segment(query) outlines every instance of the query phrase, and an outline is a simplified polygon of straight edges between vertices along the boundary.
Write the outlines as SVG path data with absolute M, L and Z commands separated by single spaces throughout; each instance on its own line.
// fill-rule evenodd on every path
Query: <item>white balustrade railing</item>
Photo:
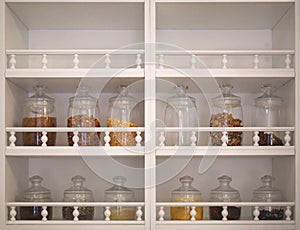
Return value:
M 246 66 L 252 65 L 252 69 L 259 69 L 261 62 L 261 57 L 283 57 L 282 66 L 283 69 L 288 69 L 292 68 L 293 64 L 293 59 L 295 52 L 294 50 L 157 50 L 158 59 L 158 63 L 159 69 L 163 69 L 169 65 L 165 60 L 165 57 L 180 56 L 190 56 L 190 65 L 188 68 L 192 69 L 196 69 L 197 63 L 199 63 L 200 57 L 197 58 L 197 56 L 206 57 L 215 57 L 219 62 L 221 66 L 221 69 L 227 69 L 230 63 L 230 57 L 240 56 L 251 57 L 253 61 Z M 241 69 L 241 66 L 237 67 Z M 274 68 L 273 66 L 268 68 Z
M 195 221 L 197 213 L 197 207 L 207 208 L 208 209 L 211 207 L 220 207 L 221 209 L 220 213 L 222 217 L 222 221 L 228 221 L 228 215 L 230 210 L 227 208 L 233 207 L 237 207 L 242 209 L 246 207 L 250 208 L 248 216 L 252 216 L 254 221 L 264 221 L 259 218 L 263 218 L 260 215 L 262 210 L 263 210 L 267 207 L 268 209 L 273 210 L 278 209 L 282 214 L 281 220 L 286 221 L 291 221 L 293 215 L 292 211 L 295 205 L 295 202 L 156 202 L 158 221 L 165 221 L 169 220 L 166 209 L 173 207 L 179 208 L 180 207 L 188 208 L 190 211 L 190 221 Z M 206 210 L 202 211 L 203 212 Z
M 221 146 L 227 146 L 229 139 L 228 134 L 238 132 L 242 134 L 244 132 L 248 132 L 252 133 L 252 138 L 253 146 L 259 146 L 260 139 L 259 134 L 261 132 L 266 134 L 270 134 L 275 132 L 278 133 L 284 133 L 282 142 L 284 146 L 291 146 L 292 135 L 294 131 L 294 127 L 187 127 L 183 128 L 177 127 L 164 127 L 162 128 L 158 128 L 156 129 L 158 137 L 158 142 L 159 140 L 158 146 L 162 147 L 166 145 L 165 143 L 167 138 L 167 133 L 180 133 L 183 135 L 190 135 L 190 146 L 197 146 L 197 134 L 204 133 L 210 134 L 211 133 L 219 133 Z
M 103 141 L 105 142 L 104 146 L 109 147 L 111 139 L 110 134 L 115 133 L 124 133 L 126 136 L 126 133 L 136 133 L 131 137 L 134 138 L 137 147 L 142 146 L 142 134 L 146 128 L 142 127 L 132 127 L 128 128 L 124 127 L 112 127 L 90 128 L 79 128 L 53 127 L 49 128 L 43 127 L 35 128 L 37 127 L 9 127 L 5 129 L 9 136 L 8 139 L 9 143 L 7 144 L 11 147 L 15 147 L 17 139 L 16 133 L 41 133 L 41 137 L 42 147 L 47 147 L 48 136 L 46 135 L 49 133 L 73 133 L 72 142 L 73 140 L 73 146 L 75 147 L 79 146 L 79 139 L 80 141 L 79 135 L 82 133 L 104 133 Z
M 18 61 L 18 57 L 21 56 L 29 57 L 30 56 L 37 56 L 41 58 L 41 64 L 40 69 L 48 69 L 49 60 L 51 55 L 54 56 L 66 56 L 67 59 L 69 55 L 70 64 L 73 64 L 73 69 L 80 69 L 80 61 L 85 59 L 84 58 L 88 55 L 98 56 L 98 59 L 103 57 L 103 61 L 105 65 L 104 69 L 110 69 L 112 64 L 114 55 L 135 56 L 135 61 L 134 65 L 137 69 L 141 69 L 141 65 L 143 61 L 142 56 L 145 52 L 141 49 L 123 50 L 122 49 L 118 50 L 112 50 L 106 49 L 108 50 L 7 50 L 6 53 L 8 61 L 7 69 L 17 69 Z M 55 63 L 51 63 L 53 67 L 51 68 L 55 68 Z
M 135 210 L 135 219 L 129 220 L 127 221 L 132 221 L 141 222 L 143 219 L 143 214 L 144 202 L 8 202 L 6 205 L 8 209 L 9 216 L 8 219 L 13 222 L 24 221 L 19 217 L 18 212 L 21 212 L 20 207 L 42 207 L 37 210 L 41 210 L 40 217 L 41 215 L 41 221 L 46 222 L 54 222 L 58 220 L 51 218 L 51 220 L 47 219 L 49 208 L 60 207 L 60 208 L 67 207 L 73 207 L 73 211 L 72 213 L 73 217 L 73 221 L 80 221 L 80 207 L 91 207 L 95 209 L 98 208 L 103 208 L 103 219 L 100 219 L 102 215 L 94 216 L 94 221 L 100 220 L 105 221 L 111 221 L 111 214 L 112 214 L 111 210 L 117 208 L 131 208 Z M 62 222 L 61 218 L 59 218 L 59 222 Z M 51 211 L 55 212 L 56 209 Z M 56 215 L 52 214 L 54 216 L 58 216 Z

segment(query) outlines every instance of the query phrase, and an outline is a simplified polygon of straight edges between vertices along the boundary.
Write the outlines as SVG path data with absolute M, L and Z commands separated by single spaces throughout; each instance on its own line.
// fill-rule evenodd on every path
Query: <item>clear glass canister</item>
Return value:
M 112 188 L 106 190 L 105 193 L 105 198 L 107 202 L 134 202 L 135 200 L 134 193 L 123 185 L 126 183 L 126 178 L 122 176 L 113 177 L 114 185 Z M 110 219 L 113 220 L 134 220 L 136 215 L 136 211 L 134 207 L 118 206 L 116 207 L 111 207 L 110 211 L 111 211 Z
M 261 187 L 254 191 L 253 196 L 253 202 L 283 202 L 283 199 L 281 191 L 277 189 L 272 186 L 272 183 L 275 178 L 269 175 L 266 175 L 262 177 L 261 176 L 261 180 L 263 185 Z M 258 217 L 261 220 L 283 220 L 285 215 L 283 207 L 270 206 L 268 207 L 260 207 L 259 209 L 260 213 Z
M 23 115 L 23 127 L 56 127 L 56 117 L 55 104 L 55 100 L 45 94 L 46 88 L 44 85 L 39 84 L 34 87 L 35 93 L 34 95 L 26 99 L 24 104 Z M 41 141 L 42 133 L 40 132 L 23 132 L 23 144 L 26 146 L 38 146 L 42 145 L 42 139 Z M 48 141 L 45 143 L 49 146 L 54 146 L 56 141 L 56 132 L 47 132 Z
M 192 127 L 198 127 L 198 114 L 195 101 L 195 98 L 191 97 L 186 94 L 186 91 L 189 87 L 185 85 L 178 85 L 175 87 L 176 93 L 174 96 L 168 98 L 167 101 L 168 104 L 166 108 L 164 122 L 167 127 L 177 127 L 181 128 Z M 166 133 L 166 145 L 189 146 L 192 144 L 191 140 L 192 132 L 185 132 L 181 131 L 172 133 Z
M 267 84 L 261 86 L 261 90 L 263 94 L 259 97 L 255 99 L 255 126 L 260 127 L 275 127 L 280 126 L 281 120 L 281 108 L 283 101 L 283 99 L 274 95 L 274 90 L 272 85 Z M 260 139 L 259 141 L 259 145 L 266 146 L 278 146 L 283 145 L 283 141 L 279 138 L 277 133 L 271 132 L 266 132 L 260 131 L 259 134 Z
M 223 95 L 217 97 L 212 100 L 213 109 L 210 121 L 210 127 L 242 127 L 243 125 L 242 120 L 243 122 L 243 116 L 241 102 L 241 98 L 231 93 L 233 87 L 228 84 L 222 84 L 220 88 Z M 242 142 L 242 132 L 228 132 L 228 139 L 227 146 L 240 146 Z M 222 137 L 222 132 L 212 132 L 210 133 L 212 145 L 220 146 L 222 143 L 221 139 Z
M 109 103 L 108 123 L 108 127 L 139 127 L 140 115 L 139 110 L 137 104 L 138 104 L 138 100 L 131 96 L 129 94 L 127 86 L 121 85 L 119 88 L 119 95 L 114 97 L 110 98 Z M 136 138 L 136 132 L 111 132 L 110 135 L 111 140 L 110 141 L 110 146 L 136 146 L 135 136 Z
M 193 178 L 189 176 L 184 176 L 179 179 L 180 183 L 182 183 L 181 187 L 180 187 L 172 192 L 172 202 L 201 202 L 201 195 L 200 191 L 192 187 L 191 185 L 193 181 Z M 191 218 L 190 212 L 192 208 L 188 206 L 184 207 L 179 207 L 173 206 L 175 207 L 171 207 L 171 219 L 174 220 L 190 220 Z M 198 206 L 195 210 L 196 210 L 196 214 L 195 219 L 197 220 L 201 220 L 203 215 L 203 207 Z
M 70 98 L 69 101 L 68 117 L 67 124 L 68 127 L 90 127 L 88 128 L 96 127 L 100 127 L 99 111 L 98 102 L 96 98 L 92 97 L 89 93 L 90 89 L 86 86 L 78 86 L 76 96 Z M 79 138 L 78 145 L 83 146 L 98 146 L 100 143 L 100 132 L 79 132 L 78 135 Z M 68 132 L 68 142 L 70 146 L 73 146 L 73 132 Z
M 36 175 L 31 177 L 30 176 L 29 180 L 31 183 L 31 188 L 30 186 L 28 190 L 26 190 L 23 197 L 23 201 L 26 202 L 50 202 L 52 201 L 51 197 L 51 193 L 50 190 L 46 189 L 47 188 L 42 187 L 41 183 L 43 179 L 42 177 Z M 20 216 L 21 220 L 42 220 L 42 217 L 43 218 L 41 214 L 42 210 L 43 210 L 41 206 L 33 205 L 35 206 L 21 207 L 20 208 Z M 47 207 L 47 209 L 48 215 L 46 216 L 48 220 L 52 220 L 52 207 Z
M 232 178 L 226 175 L 224 175 L 218 178 L 219 183 L 220 181 L 220 186 L 212 190 L 211 189 L 210 200 L 212 202 L 240 202 L 241 200 L 239 191 L 235 189 L 230 186 L 230 182 L 232 181 Z M 228 213 L 227 218 L 229 220 L 239 220 L 240 218 L 241 211 L 241 207 L 232 206 L 228 206 L 227 209 Z M 222 214 L 223 208 L 222 206 L 212 206 L 209 208 L 210 218 L 213 220 L 222 220 L 223 218 Z
M 72 177 L 73 186 L 68 189 L 67 188 L 64 192 L 64 197 L 63 201 L 66 202 L 93 202 L 94 200 L 92 191 L 84 187 L 83 188 L 83 183 L 85 180 L 85 178 L 77 175 L 77 176 Z M 79 214 L 78 219 L 81 220 L 93 220 L 94 214 L 94 207 L 90 206 L 83 206 L 85 207 L 80 207 L 78 208 Z M 62 208 L 63 218 L 65 220 L 73 220 L 74 218 L 73 214 L 74 208 L 73 206 L 65 206 Z

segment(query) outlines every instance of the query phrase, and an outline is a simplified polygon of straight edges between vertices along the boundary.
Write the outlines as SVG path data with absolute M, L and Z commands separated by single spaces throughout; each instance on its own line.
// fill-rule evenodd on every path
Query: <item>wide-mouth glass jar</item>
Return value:
M 128 90 L 128 86 L 124 85 L 120 85 L 119 90 L 119 95 L 110 98 L 109 102 L 108 123 L 108 127 L 122 127 L 126 128 L 133 127 L 138 127 L 140 122 L 140 114 L 138 106 L 138 100 L 130 95 Z M 111 137 L 110 144 L 112 146 L 136 146 L 135 136 L 136 138 L 136 132 L 110 132 L 110 139 Z
M 37 175 L 34 176 L 30 177 L 29 180 L 31 183 L 31 187 L 28 188 L 25 192 L 23 197 L 23 201 L 26 202 L 50 202 L 52 201 L 51 196 L 51 191 L 45 188 L 41 185 L 43 178 Z M 38 206 L 38 203 L 37 205 L 20 207 L 20 216 L 21 220 L 42 220 L 43 216 L 42 217 L 41 213 L 43 210 L 42 206 Z M 53 219 L 52 218 L 52 207 L 47 207 L 47 209 L 48 215 L 45 217 L 49 220 Z
M 195 98 L 191 97 L 186 94 L 186 90 L 188 89 L 188 85 L 176 85 L 175 88 L 175 94 L 167 99 L 167 106 L 165 112 L 164 122 L 167 127 L 176 127 L 180 128 L 193 127 L 198 127 L 198 113 Z M 192 132 L 184 132 L 182 129 L 177 132 L 167 133 L 166 136 L 166 144 L 170 146 L 190 146 L 192 143 L 191 139 L 192 135 Z
M 67 126 L 70 127 L 86 127 L 91 128 L 96 127 L 94 128 L 100 127 L 98 100 L 89 94 L 90 88 L 84 85 L 80 85 L 77 89 L 77 92 L 75 96 L 70 98 L 69 101 L 68 115 Z M 79 140 L 78 143 L 79 146 L 98 146 L 100 143 L 100 132 L 79 132 L 78 135 Z M 68 132 L 68 142 L 71 147 L 74 143 L 73 140 L 73 136 L 74 136 L 73 132 Z
M 256 189 L 253 193 L 253 202 L 283 202 L 283 199 L 282 194 L 280 190 L 272 186 L 272 182 L 276 179 L 275 178 L 269 175 L 264 175 L 266 176 L 261 177 L 262 184 L 263 184 L 260 188 Z M 267 206 L 263 207 L 259 207 L 260 214 L 259 214 L 258 218 L 261 220 L 283 220 L 285 216 L 283 207 L 270 206 Z
M 228 84 L 222 84 L 220 88 L 222 94 L 220 96 L 213 98 L 212 103 L 212 113 L 210 121 L 210 127 L 243 127 L 243 115 L 241 103 L 241 98 L 231 93 L 233 87 Z M 242 143 L 242 132 L 228 132 L 228 140 L 226 144 L 229 146 L 240 146 Z M 222 132 L 212 132 L 210 133 L 212 145 L 221 146 L 222 144 Z
M 274 89 L 271 84 L 266 84 L 261 86 L 261 90 L 263 94 L 259 97 L 255 99 L 255 126 L 260 127 L 277 127 L 281 125 L 281 111 L 283 99 L 279 97 L 274 95 Z M 259 137 L 260 139 L 258 143 L 263 146 L 279 146 L 283 145 L 283 141 L 278 137 L 278 133 L 259 131 Z M 285 111 L 286 114 L 289 111 Z
M 182 185 L 177 189 L 172 191 L 172 197 L 171 201 L 174 202 L 201 202 L 201 195 L 200 191 L 192 187 L 193 178 L 189 176 L 184 176 L 179 179 L 179 180 Z M 182 207 L 171 206 L 171 219 L 174 220 L 190 220 L 191 218 L 190 212 L 192 210 L 190 206 Z M 203 207 L 198 206 L 194 209 L 196 210 L 196 214 L 195 219 L 197 220 L 201 220 L 203 215 Z
M 113 178 L 114 184 L 114 186 L 109 189 L 105 190 L 105 200 L 108 202 L 133 202 L 135 201 L 134 192 L 124 186 L 125 182 L 126 182 L 126 178 L 122 176 L 117 176 Z M 123 206 L 118 206 L 114 207 L 109 208 L 111 212 L 110 219 L 113 220 L 134 220 L 136 215 L 136 213 L 135 208 L 131 207 Z
M 73 186 L 68 189 L 67 188 L 64 192 L 64 197 L 63 201 L 66 202 L 93 202 L 94 200 L 92 191 L 88 189 L 83 186 L 83 182 L 85 181 L 85 178 L 81 176 L 77 175 L 77 176 L 72 177 Z M 78 219 L 81 220 L 93 220 L 94 214 L 94 207 L 90 206 L 81 206 L 83 207 L 78 207 L 79 214 Z M 73 214 L 74 208 L 74 207 L 69 206 L 65 206 L 62 208 L 63 218 L 65 220 L 73 220 L 74 218 Z
M 41 84 L 39 84 L 34 87 L 35 94 L 25 100 L 23 112 L 23 127 L 57 127 L 55 104 L 55 100 L 47 95 L 46 96 L 45 90 L 46 92 L 47 87 Z M 23 144 L 26 146 L 38 146 L 42 145 L 42 132 L 25 132 L 22 134 L 23 140 Z M 47 132 L 48 141 L 45 143 L 49 146 L 54 146 L 56 141 L 56 132 Z
M 241 200 L 239 191 L 235 189 L 230 186 L 230 182 L 232 181 L 232 178 L 226 175 L 224 175 L 220 177 L 219 176 L 218 180 L 220 184 L 221 185 L 216 188 L 212 190 L 211 189 L 210 200 L 212 202 L 240 202 Z M 228 213 L 227 218 L 229 220 L 239 220 L 240 218 L 241 211 L 241 207 L 232 206 L 228 206 L 227 209 Z M 223 208 L 222 206 L 211 206 L 209 209 L 210 214 L 210 218 L 213 220 L 222 220 L 223 218 L 222 214 Z

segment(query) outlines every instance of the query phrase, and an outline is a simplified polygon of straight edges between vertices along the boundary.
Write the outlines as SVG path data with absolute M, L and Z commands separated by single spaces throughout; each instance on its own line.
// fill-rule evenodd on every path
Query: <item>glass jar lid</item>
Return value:
M 110 98 L 109 100 L 110 106 L 115 108 L 116 107 L 121 107 L 128 106 L 132 109 L 137 103 L 139 101 L 135 98 L 129 95 L 128 88 L 128 86 L 126 85 L 120 85 L 118 89 L 119 94 L 116 96 Z
M 47 115 L 53 113 L 53 112 L 55 109 L 54 105 L 55 101 L 56 100 L 52 98 L 47 95 L 46 96 L 45 90 L 46 92 L 47 88 L 45 85 L 41 84 L 37 84 L 37 85 L 33 87 L 35 94 L 25 99 L 25 105 L 29 110 L 30 108 L 31 113 L 38 115 Z
M 191 97 L 186 94 L 186 89 L 187 91 L 188 87 L 187 85 L 177 85 L 173 88 L 175 88 L 176 93 L 175 95 L 168 98 L 167 101 L 170 104 L 176 108 L 185 107 L 196 107 L 196 105 L 195 98 Z
M 193 187 L 191 185 L 193 181 L 193 177 L 189 176 L 184 176 L 179 179 L 179 180 L 182 184 L 181 187 L 180 187 L 172 192 L 173 195 L 183 194 L 194 194 L 199 195 L 201 194 L 200 191 Z
M 125 177 L 121 176 L 117 176 L 113 178 L 114 186 L 109 189 L 105 190 L 105 194 L 107 201 L 121 202 L 130 201 L 134 201 L 134 195 L 133 191 L 129 189 L 124 186 L 125 182 L 127 181 Z
M 83 182 L 85 181 L 85 178 L 81 176 L 77 175 L 77 176 L 72 177 L 73 186 L 68 189 L 64 190 L 64 201 L 74 201 L 78 202 L 93 201 L 93 195 L 92 191 L 88 189 L 83 186 Z
M 220 181 L 220 186 L 212 190 L 211 191 L 211 196 L 210 201 L 216 202 L 220 201 L 221 202 L 236 202 L 240 201 L 240 195 L 239 191 L 235 189 L 230 186 L 230 182 L 232 181 L 232 178 L 226 175 L 224 175 L 218 178 L 219 183 Z
M 261 187 L 254 191 L 253 196 L 253 201 L 271 202 L 282 201 L 283 201 L 282 196 L 282 194 L 280 190 L 272 186 L 272 182 L 276 179 L 275 178 L 269 175 L 264 175 L 266 176 L 261 177 L 262 184 L 264 184 Z
M 212 102 L 214 106 L 223 108 L 226 107 L 237 107 L 241 106 L 241 99 L 240 97 L 233 94 L 232 94 L 231 90 L 233 89 L 233 86 L 225 83 L 220 86 L 221 94 L 223 94 L 212 99 Z
M 268 108 L 274 107 L 278 107 L 282 105 L 283 99 L 279 97 L 274 95 L 274 89 L 271 84 L 265 84 L 261 86 L 261 90 L 263 94 L 259 97 L 255 99 L 255 106 L 259 107 Z
M 31 202 L 50 202 L 51 200 L 51 191 L 41 186 L 41 183 L 43 179 L 42 177 L 36 175 L 31 177 L 30 176 L 29 180 L 31 183 L 31 187 L 28 187 L 30 188 L 26 190 L 23 197 L 24 201 Z
M 97 99 L 93 97 L 89 94 L 90 90 L 90 89 L 88 86 L 84 85 L 79 85 L 77 88 L 76 95 L 70 98 L 69 101 L 70 104 L 74 106 L 72 107 L 80 106 L 84 106 L 84 105 L 88 106 L 92 106 L 93 107 L 97 106 Z

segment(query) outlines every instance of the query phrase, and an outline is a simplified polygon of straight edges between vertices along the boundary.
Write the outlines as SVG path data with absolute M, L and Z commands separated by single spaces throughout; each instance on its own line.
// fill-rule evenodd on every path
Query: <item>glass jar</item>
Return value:
M 198 127 L 198 114 L 195 101 L 195 98 L 191 97 L 186 94 L 186 91 L 189 87 L 185 85 L 176 85 L 175 88 L 176 94 L 173 96 L 168 98 L 167 101 L 168 104 L 166 108 L 164 121 L 167 127 L 177 127 L 181 128 L 190 127 Z M 181 146 L 189 146 L 192 144 L 191 140 L 192 132 L 184 132 L 181 130 L 178 132 L 166 133 L 166 144 L 170 146 L 174 145 Z
M 31 188 L 30 186 L 28 190 L 26 190 L 23 197 L 23 201 L 26 202 L 50 202 L 52 201 L 51 196 L 51 191 L 41 186 L 41 183 L 43 179 L 42 177 L 36 175 L 31 177 L 30 176 L 29 180 L 31 183 Z M 20 207 L 20 216 L 21 220 L 42 220 L 42 217 L 43 218 L 41 214 L 42 210 L 43 210 L 41 206 L 35 205 L 33 206 Z M 52 218 L 52 207 L 47 207 L 48 214 L 46 219 L 51 220 Z
M 210 200 L 212 202 L 240 202 L 241 200 L 239 191 L 235 189 L 230 186 L 230 182 L 232 181 L 232 178 L 228 176 L 224 175 L 218 178 L 219 183 L 220 181 L 220 186 L 212 190 L 211 189 Z M 227 208 L 228 214 L 227 219 L 230 220 L 239 220 L 240 218 L 241 211 L 241 207 L 232 206 L 228 206 Z M 222 214 L 223 208 L 222 206 L 212 206 L 209 208 L 210 218 L 213 220 L 222 220 L 223 218 Z
M 272 183 L 275 178 L 269 175 L 266 175 L 260 178 L 263 184 L 263 186 L 254 191 L 253 196 L 253 202 L 283 202 L 282 194 L 281 191 L 273 187 L 272 188 Z M 270 206 L 268 207 L 259 207 L 260 214 L 259 214 L 258 218 L 261 220 L 283 220 L 284 218 L 285 213 L 283 207 L 280 207 Z
M 140 114 L 137 106 L 138 100 L 130 96 L 128 92 L 127 86 L 121 85 L 119 88 L 119 95 L 114 97 L 110 98 L 109 103 L 108 123 L 108 127 L 138 127 L 140 119 Z M 112 146 L 136 146 L 135 136 L 136 138 L 136 132 L 110 132 L 110 139 L 111 137 L 110 144 Z
M 34 87 L 35 93 L 34 95 L 26 99 L 24 103 L 23 116 L 23 127 L 56 127 L 55 100 L 45 94 L 46 88 L 44 85 L 39 84 Z M 42 132 L 25 132 L 22 134 L 23 140 L 23 144 L 26 146 L 38 146 L 42 145 L 41 136 L 42 138 Z M 54 146 L 56 141 L 56 133 L 54 132 L 47 133 L 48 141 L 45 143 L 49 146 Z
M 260 127 L 276 127 L 280 125 L 280 118 L 282 102 L 283 102 L 282 98 L 278 97 L 273 94 L 274 92 L 272 85 L 267 84 L 261 86 L 261 90 L 263 94 L 259 97 L 255 99 L 255 126 Z M 283 141 L 277 136 L 279 135 L 272 132 L 266 132 L 260 131 L 259 134 L 260 139 L 258 143 L 263 146 L 283 146 Z
M 107 202 L 134 202 L 135 200 L 133 191 L 130 190 L 124 186 L 125 182 L 126 182 L 126 178 L 122 176 L 113 177 L 114 185 L 112 188 L 105 190 L 105 198 Z M 112 220 L 135 220 L 136 215 L 136 211 L 134 207 L 118 206 L 116 207 L 111 207 L 110 209 L 111 213 L 110 218 Z
M 67 126 L 70 127 L 90 127 L 88 128 L 96 127 L 100 127 L 99 111 L 98 102 L 96 98 L 92 97 L 89 93 L 89 88 L 86 86 L 78 86 L 77 92 L 76 96 L 70 98 L 69 101 L 68 115 Z M 100 132 L 79 132 L 78 135 L 79 138 L 78 145 L 83 146 L 98 146 L 100 143 Z M 73 146 L 73 132 L 68 132 L 68 142 L 70 146 Z
M 241 98 L 237 96 L 232 94 L 231 91 L 233 87 L 228 84 L 222 84 L 220 88 L 222 95 L 212 99 L 212 104 L 213 108 L 212 109 L 212 113 L 210 121 L 210 127 L 243 127 L 242 119 L 243 120 L 242 108 L 241 103 Z M 228 137 L 227 146 L 240 146 L 242 142 L 242 132 L 228 132 Z M 212 145 L 221 146 L 222 144 L 221 137 L 222 139 L 222 132 L 212 132 L 210 133 Z
M 179 181 L 182 183 L 182 186 L 172 192 L 172 197 L 171 201 L 174 202 L 201 202 L 201 195 L 200 191 L 196 189 L 191 186 L 193 179 L 192 177 L 188 176 L 182 176 Z M 188 206 L 184 207 L 179 207 L 173 206 L 175 207 L 171 207 L 171 219 L 174 220 L 190 220 L 191 218 L 190 212 L 192 208 Z M 198 206 L 195 210 L 196 210 L 197 215 L 196 213 L 195 219 L 197 220 L 201 220 L 203 215 L 203 207 Z
M 85 180 L 85 178 L 77 175 L 77 176 L 72 177 L 73 186 L 68 189 L 67 188 L 64 192 L 64 197 L 63 201 L 66 202 L 93 202 L 94 200 L 92 191 L 84 187 L 83 188 L 83 183 Z M 80 207 L 78 208 L 79 214 L 78 219 L 81 220 L 93 220 L 94 214 L 94 207 L 90 206 L 83 206 L 85 207 Z M 74 218 L 73 214 L 74 208 L 73 206 L 65 206 L 62 208 L 63 218 L 65 220 L 73 220 Z

